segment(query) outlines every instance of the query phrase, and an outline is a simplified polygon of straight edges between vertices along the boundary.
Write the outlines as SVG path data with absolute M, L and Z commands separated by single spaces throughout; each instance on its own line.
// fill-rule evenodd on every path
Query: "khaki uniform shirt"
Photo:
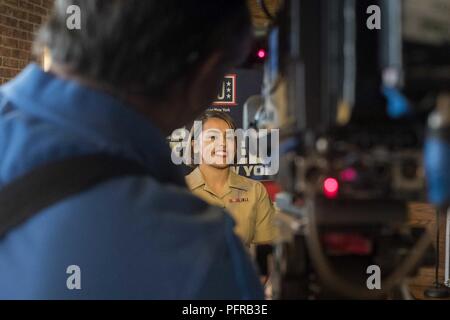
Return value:
M 274 240 L 275 234 L 275 230 L 273 224 L 274 212 L 274 208 L 272 203 L 263 184 L 257 181 L 241 176 L 230 170 L 228 181 L 224 189 L 224 194 L 220 195 L 215 194 L 206 184 L 199 168 L 197 168 L 185 178 L 188 186 L 193 193 L 212 205 L 218 206 L 227 210 L 232 216 L 236 222 L 235 231 L 241 238 L 246 245 L 254 244 L 269 243 Z

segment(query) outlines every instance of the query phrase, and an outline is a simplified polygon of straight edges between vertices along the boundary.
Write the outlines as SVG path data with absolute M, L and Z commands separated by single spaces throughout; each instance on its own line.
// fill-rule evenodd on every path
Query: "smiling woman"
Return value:
M 235 135 L 236 126 L 232 118 L 227 113 L 218 111 L 207 111 L 195 122 L 192 132 L 193 138 L 193 163 L 194 165 L 202 163 L 220 167 L 226 167 L 235 163 L 236 145 L 236 140 Z M 201 159 L 194 159 L 198 157 Z M 198 162 L 195 160 L 201 160 Z
M 229 159 L 234 159 L 236 143 L 234 134 L 230 136 L 228 132 L 233 131 L 236 127 L 233 121 L 226 113 L 214 111 L 208 111 L 197 120 L 203 124 L 197 130 L 193 128 L 193 137 L 201 136 L 198 145 L 202 162 L 185 178 L 191 191 L 196 195 L 211 204 L 227 210 L 236 222 L 235 231 L 246 245 L 271 243 L 275 237 L 275 229 L 273 223 L 274 209 L 265 188 L 261 183 L 236 174 L 230 167 L 234 162 Z

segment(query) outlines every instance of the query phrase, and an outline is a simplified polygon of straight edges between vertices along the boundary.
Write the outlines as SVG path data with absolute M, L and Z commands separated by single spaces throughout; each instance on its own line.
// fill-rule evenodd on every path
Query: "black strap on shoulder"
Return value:
M 140 176 L 147 175 L 148 171 L 144 167 L 133 161 L 105 154 L 95 154 L 91 155 L 76 157 L 41 166 L 22 176 L 0 189 L 0 238 L 17 226 L 42 210 L 64 199 L 82 192 L 99 184 L 115 178 L 126 176 Z

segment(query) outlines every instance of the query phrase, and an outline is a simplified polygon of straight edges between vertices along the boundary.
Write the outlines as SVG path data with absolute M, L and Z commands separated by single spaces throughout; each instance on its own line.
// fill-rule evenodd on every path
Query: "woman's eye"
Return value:
M 210 143 L 215 141 L 216 139 L 216 137 L 214 136 L 206 136 L 205 138 L 205 142 Z

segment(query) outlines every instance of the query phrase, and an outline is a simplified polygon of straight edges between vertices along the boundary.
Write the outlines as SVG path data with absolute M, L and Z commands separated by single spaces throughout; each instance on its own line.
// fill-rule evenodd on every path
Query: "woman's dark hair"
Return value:
M 229 125 L 230 129 L 236 130 L 236 125 L 234 121 L 230 115 L 228 113 L 220 111 L 211 110 L 207 110 L 207 111 L 197 118 L 196 121 L 201 121 L 202 123 L 203 124 L 210 119 L 219 119 L 224 121 Z
M 56 0 L 53 12 L 48 22 L 39 32 L 35 46 L 36 51 L 46 47 L 50 50 L 53 61 L 66 67 L 73 73 L 112 87 L 157 99 L 166 97 L 174 85 L 187 85 L 190 77 L 209 56 L 216 52 L 221 54 L 224 69 L 231 67 L 240 62 L 242 45 L 245 38 L 250 36 L 251 20 L 246 0 Z M 79 6 L 81 13 L 81 29 L 70 30 L 67 26 L 67 21 L 70 16 L 67 11 L 71 5 Z

